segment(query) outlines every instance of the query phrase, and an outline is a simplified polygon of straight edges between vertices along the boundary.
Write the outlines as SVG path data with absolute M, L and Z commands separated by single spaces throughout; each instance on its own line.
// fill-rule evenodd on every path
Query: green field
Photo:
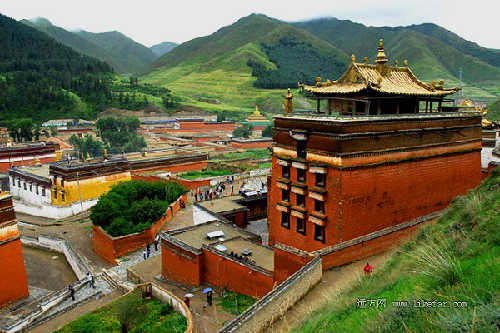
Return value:
M 415 239 L 405 243 L 385 265 L 371 276 L 365 276 L 353 285 L 351 289 L 342 293 L 328 296 L 326 305 L 310 315 L 308 320 L 292 332 L 498 332 L 500 320 L 500 229 L 500 173 L 497 172 L 477 189 L 471 191 L 465 196 L 456 198 L 448 212 L 436 223 L 422 226 Z M 415 306 L 422 304 L 421 300 L 432 302 L 423 307 Z M 367 303 L 357 302 L 365 299 Z M 374 304 L 369 300 L 375 300 Z

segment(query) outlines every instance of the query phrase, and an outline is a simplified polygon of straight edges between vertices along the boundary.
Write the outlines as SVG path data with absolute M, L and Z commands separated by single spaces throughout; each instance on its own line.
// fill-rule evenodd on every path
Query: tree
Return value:
M 238 127 L 234 130 L 233 131 L 233 137 L 239 137 L 248 138 L 250 137 L 252 133 L 253 127 L 251 124 L 243 124 L 243 125 Z
M 272 125 L 267 125 L 269 126 L 266 126 L 262 132 L 262 137 L 272 137 L 273 133 L 273 129 Z
M 143 300 L 140 294 L 140 289 L 137 289 L 129 295 L 118 300 L 116 306 L 115 305 L 117 319 L 121 325 L 121 332 L 126 333 L 136 324 L 147 314 L 147 310 Z

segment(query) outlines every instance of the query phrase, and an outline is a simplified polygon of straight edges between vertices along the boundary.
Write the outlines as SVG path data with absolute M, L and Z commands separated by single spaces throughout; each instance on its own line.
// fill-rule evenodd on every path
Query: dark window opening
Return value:
M 300 194 L 297 194 L 297 201 L 296 205 L 299 206 L 305 206 L 305 196 Z
M 298 140 L 297 143 L 297 157 L 301 159 L 306 159 L 307 155 L 306 150 L 307 141 L 305 140 Z
M 326 227 L 315 224 L 314 239 L 317 241 L 321 241 L 324 245 L 325 241 L 325 228 Z
M 326 174 L 322 174 L 316 173 L 315 180 L 315 185 L 319 187 L 325 187 L 326 185 Z
M 323 201 L 315 200 L 315 211 L 324 214 L 325 212 L 325 203 Z
M 297 218 L 297 232 L 303 235 L 306 235 L 306 225 L 305 220 L 301 218 Z
M 290 166 L 282 166 L 282 177 L 285 178 L 290 178 Z
M 301 169 L 297 169 L 297 181 L 300 182 L 306 182 L 306 170 Z
M 282 189 L 282 201 L 289 201 L 290 199 L 289 191 L 287 190 Z
M 290 227 L 290 215 L 288 213 L 284 212 L 282 212 L 281 225 L 286 228 L 289 229 Z

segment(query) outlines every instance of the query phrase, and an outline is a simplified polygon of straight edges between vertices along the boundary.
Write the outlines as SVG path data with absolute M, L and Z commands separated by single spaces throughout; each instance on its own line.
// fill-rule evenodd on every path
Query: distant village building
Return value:
M 10 167 L 15 166 L 26 166 L 35 164 L 38 161 L 43 164 L 59 161 L 62 157 L 62 153 L 58 144 L 51 142 L 45 143 L 32 143 L 11 145 L 10 147 L 4 147 L 0 148 L 0 173 L 7 173 Z
M 0 261 L 1 265 L 0 284 L 0 307 L 25 297 L 29 295 L 27 278 L 25 266 L 23 258 L 21 242 L 17 224 L 16 217 L 12 202 L 12 197 L 6 191 L 0 191 Z
M 311 115 L 289 114 L 274 117 L 274 134 L 272 175 L 270 181 L 268 206 L 269 244 L 275 246 L 275 278 L 281 282 L 317 254 L 323 256 L 323 270 L 386 250 L 417 229 L 418 225 L 449 205 L 452 199 L 479 185 L 481 180 L 481 114 L 442 112 L 443 98 L 459 89 L 444 89 L 443 82 L 427 84 L 417 79 L 405 63 L 403 67 L 388 65 L 381 40 L 376 64 L 356 63 L 354 55 L 349 67 L 339 80 L 322 82 L 319 77 L 316 86 L 303 86 L 305 91 L 313 94 L 317 101 L 317 112 Z M 320 99 L 327 99 L 327 110 L 320 110 Z M 330 116 L 336 111 L 341 117 Z M 422 102 L 423 112 L 418 108 Z
M 167 151 L 167 152 L 136 153 L 128 154 L 123 157 L 115 157 L 92 159 L 83 162 L 79 161 L 62 162 L 43 165 L 39 162 L 32 166 L 12 167 L 9 171 L 9 179 L 10 191 L 16 199 L 15 203 L 17 211 L 32 215 L 54 218 L 62 218 L 77 214 L 88 209 L 97 203 L 100 196 L 108 192 L 112 186 L 122 181 L 132 180 L 134 172 L 139 172 L 162 170 L 173 172 L 179 172 L 186 169 L 206 166 L 207 154 L 200 154 L 186 153 L 182 155 Z

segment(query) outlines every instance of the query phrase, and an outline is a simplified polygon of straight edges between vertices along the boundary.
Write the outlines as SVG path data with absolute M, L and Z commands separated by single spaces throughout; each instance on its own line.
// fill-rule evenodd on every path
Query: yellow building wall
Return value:
M 97 198 L 106 193 L 110 190 L 112 186 L 117 184 L 122 181 L 131 181 L 131 176 L 130 172 L 123 172 L 121 173 L 105 176 L 97 176 L 92 178 L 81 180 L 79 181 L 80 189 L 83 201 Z M 80 195 L 78 189 L 78 183 L 75 179 L 74 181 L 64 181 L 64 187 L 61 187 L 59 180 L 57 184 L 57 199 L 54 194 L 55 188 L 52 191 L 52 205 L 68 205 L 80 201 Z

